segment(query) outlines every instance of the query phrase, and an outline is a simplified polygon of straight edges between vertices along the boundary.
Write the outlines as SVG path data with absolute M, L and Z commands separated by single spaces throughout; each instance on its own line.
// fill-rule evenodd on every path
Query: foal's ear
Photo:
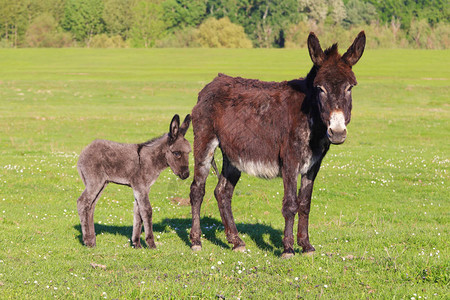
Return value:
M 175 114 L 170 124 L 169 135 L 170 138 L 174 140 L 177 138 L 179 133 L 180 119 L 178 114 Z
M 319 67 L 322 65 L 325 56 L 323 51 L 320 45 L 320 43 L 316 35 L 312 32 L 310 32 L 307 42 L 308 46 L 308 48 L 311 59 L 315 66 Z
M 191 117 L 189 113 L 185 118 L 181 126 L 180 125 L 180 129 L 179 131 L 182 136 L 186 136 L 185 135 L 189 127 L 191 121 Z
M 364 31 L 361 31 L 355 39 L 353 43 L 348 49 L 346 53 L 342 56 L 342 59 L 350 66 L 352 66 L 356 64 L 362 55 L 364 51 L 366 42 L 366 37 Z

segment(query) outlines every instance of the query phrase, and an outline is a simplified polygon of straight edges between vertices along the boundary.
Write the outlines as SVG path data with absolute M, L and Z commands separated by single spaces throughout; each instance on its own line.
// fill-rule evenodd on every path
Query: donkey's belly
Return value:
M 267 161 L 269 162 L 261 161 L 244 160 L 240 158 L 235 161 L 231 160 L 231 162 L 239 171 L 244 172 L 250 175 L 268 179 L 276 178 L 280 173 L 280 169 L 278 163 Z

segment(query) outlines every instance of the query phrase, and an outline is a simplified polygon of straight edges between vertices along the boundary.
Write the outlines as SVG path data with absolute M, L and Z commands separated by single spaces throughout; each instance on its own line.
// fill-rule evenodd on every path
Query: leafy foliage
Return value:
M 42 15 L 51 16 L 56 22 L 56 32 L 69 32 L 64 38 L 71 36 L 76 40 L 73 44 L 89 47 L 94 36 L 103 34 L 109 37 L 121 36 L 126 43 L 133 47 L 152 47 L 166 45 L 178 47 L 194 47 L 199 46 L 194 36 L 201 24 L 211 17 L 218 19 L 228 17 L 232 23 L 243 27 L 247 36 L 255 47 L 283 47 L 292 42 L 292 28 L 301 23 L 306 24 L 312 29 L 316 27 L 323 28 L 332 32 L 341 32 L 340 27 L 348 30 L 376 25 L 384 29 L 377 32 L 377 36 L 382 40 L 390 40 L 393 34 L 395 45 L 401 47 L 444 48 L 448 45 L 446 27 L 450 22 L 450 6 L 446 0 L 407 0 L 403 1 L 389 0 L 210 0 L 42 0 L 38 1 L 24 0 L 7 1 L 0 0 L 0 47 L 18 47 L 30 45 L 27 32 L 34 21 Z M 379 45 L 387 47 L 390 43 L 380 42 Z M 388 35 L 380 38 L 381 32 Z M 97 40 L 106 40 L 103 36 Z M 444 34 L 439 37 L 438 32 Z
M 120 35 L 118 35 L 110 37 L 108 35 L 104 34 L 100 34 L 93 37 L 91 43 L 90 42 L 90 47 L 95 48 L 125 48 L 129 45 L 124 41 Z
M 133 12 L 133 8 L 137 1 L 135 0 L 104 0 L 104 6 L 103 15 L 102 17 L 105 23 L 108 33 L 112 35 L 120 35 L 123 39 L 127 39 L 129 37 L 131 28 L 133 24 L 134 19 Z
M 103 0 L 67 0 L 65 11 L 65 17 L 62 23 L 62 27 L 73 34 L 76 40 L 86 42 L 88 46 L 93 36 L 103 32 L 104 28 L 104 22 L 102 18 L 103 12 Z
M 245 34 L 243 27 L 235 24 L 231 23 L 228 17 L 223 18 L 218 20 L 214 18 L 210 18 L 200 25 L 198 32 L 198 41 L 200 45 L 204 47 L 217 48 L 252 48 L 252 44 Z
M 163 2 L 163 16 L 165 21 L 167 25 L 167 29 L 172 32 L 176 30 L 182 29 L 191 26 L 196 26 L 200 24 L 205 17 L 206 11 L 206 1 L 200 0 L 167 0 Z
M 378 16 L 376 9 L 371 3 L 367 3 L 356 0 L 351 0 L 347 2 L 346 7 L 347 16 L 343 20 L 344 25 L 348 27 L 352 25 L 367 25 L 371 23 L 371 21 L 376 20 Z
M 55 19 L 51 15 L 47 14 L 42 14 L 34 19 L 28 28 L 26 34 L 25 45 L 31 47 L 52 47 L 56 48 L 63 47 L 69 47 L 72 42 L 72 38 L 69 33 L 65 32 L 57 32 L 58 25 Z
M 163 8 L 160 1 L 144 0 L 140 0 L 133 8 L 133 12 L 134 20 L 131 31 L 131 37 L 132 45 L 136 47 L 152 47 L 158 39 L 162 36 L 165 28 L 165 22 L 163 19 Z
M 401 1 L 393 0 L 363 0 L 372 4 L 376 7 L 382 22 L 389 22 L 393 16 L 400 19 L 404 28 L 409 28 L 410 25 L 413 19 L 425 19 L 429 24 L 433 25 L 442 22 L 450 23 L 450 6 L 447 0 L 405 0 Z

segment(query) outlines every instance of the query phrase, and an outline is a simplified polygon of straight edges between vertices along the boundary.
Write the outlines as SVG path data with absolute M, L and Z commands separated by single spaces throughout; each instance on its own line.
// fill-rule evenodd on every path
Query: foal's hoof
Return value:
M 202 247 L 201 245 L 192 245 L 191 248 L 192 251 L 197 252 L 197 251 L 201 251 Z
M 89 248 L 93 248 L 96 247 L 96 242 L 84 242 L 85 246 Z
M 235 248 L 234 246 L 232 250 L 235 252 L 243 252 L 247 249 L 246 248 L 245 246 L 236 246 Z
M 283 252 L 281 258 L 284 259 L 288 259 L 294 257 L 294 253 L 289 252 L 285 252 L 284 254 Z

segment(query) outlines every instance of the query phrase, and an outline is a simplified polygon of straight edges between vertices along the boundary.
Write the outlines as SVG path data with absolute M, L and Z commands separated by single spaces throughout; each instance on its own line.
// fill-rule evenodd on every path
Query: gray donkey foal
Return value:
M 174 173 L 182 179 L 189 178 L 189 154 L 191 150 L 190 144 L 184 137 L 192 118 L 188 114 L 181 126 L 179 116 L 175 115 L 170 124 L 170 132 L 159 137 L 141 144 L 123 144 L 105 140 L 95 140 L 84 149 L 80 155 L 77 166 L 80 175 L 86 188 L 76 202 L 81 224 L 83 241 L 86 246 L 92 247 L 96 246 L 96 240 L 94 226 L 94 212 L 95 206 L 104 188 L 109 182 L 130 186 L 133 190 L 135 199 L 134 206 L 134 215 L 132 239 L 133 247 L 141 248 L 140 239 L 143 222 L 145 233 L 145 239 L 148 247 L 155 248 L 152 226 L 152 209 L 148 196 L 150 187 L 165 168 L 170 167 Z

